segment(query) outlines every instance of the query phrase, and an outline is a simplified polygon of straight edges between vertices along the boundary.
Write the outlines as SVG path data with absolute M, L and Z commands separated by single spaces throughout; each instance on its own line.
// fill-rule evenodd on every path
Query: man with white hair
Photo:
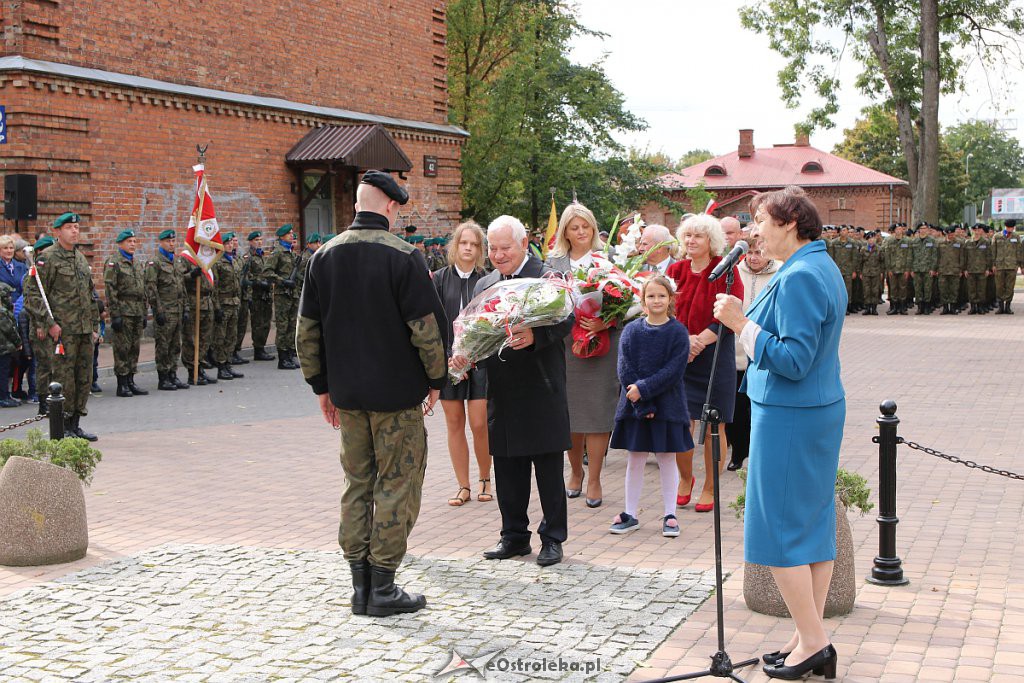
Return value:
M 720 221 L 723 232 L 725 236 L 726 246 L 723 255 L 729 253 L 738 241 L 743 237 L 741 227 L 739 220 L 731 216 L 727 216 Z
M 488 434 L 495 475 L 495 489 L 502 518 L 501 538 L 494 548 L 484 553 L 485 559 L 504 559 L 531 554 L 528 508 L 531 495 L 531 473 L 535 473 L 543 517 L 538 528 L 542 547 L 535 561 L 543 567 L 562 561 L 562 543 L 567 539 L 567 510 L 563 472 L 565 452 L 571 445 L 565 374 L 564 339 L 570 332 L 574 321 L 572 315 L 557 325 L 528 328 L 519 326 L 512 329 L 509 347 L 499 357 L 493 356 L 480 363 L 487 369 Z M 529 252 L 527 232 L 522 223 L 512 216 L 500 216 L 489 225 L 487 233 L 488 255 L 495 270 L 477 283 L 474 292 L 478 294 L 499 281 L 517 278 L 537 278 L 554 271 Z M 456 356 L 451 359 L 452 368 L 461 368 L 468 364 L 467 358 Z
M 638 243 L 638 251 L 642 254 L 647 253 L 645 261 L 651 271 L 663 275 L 671 264 L 675 262 L 671 255 L 671 245 L 663 244 L 674 240 L 668 228 L 659 224 L 650 224 L 645 227 Z

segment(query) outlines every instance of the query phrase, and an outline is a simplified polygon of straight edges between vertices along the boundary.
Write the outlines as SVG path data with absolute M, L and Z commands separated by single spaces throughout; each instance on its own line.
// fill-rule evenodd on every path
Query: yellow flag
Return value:
M 554 245 L 554 241 L 558 226 L 558 220 L 556 207 L 553 195 L 552 197 L 551 210 L 546 234 L 542 249 L 543 257 L 546 258 L 549 251 Z

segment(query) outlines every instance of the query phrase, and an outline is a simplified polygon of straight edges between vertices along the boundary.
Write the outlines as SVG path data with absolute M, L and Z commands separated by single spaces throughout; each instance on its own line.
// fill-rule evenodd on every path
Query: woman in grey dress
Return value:
M 583 320 L 579 325 L 592 332 L 610 330 L 610 349 L 606 355 L 582 359 L 573 354 L 571 335 L 566 344 L 566 379 L 572 437 L 572 447 L 568 454 L 571 470 L 565 493 L 570 498 L 579 497 L 586 482 L 586 505 L 595 509 L 602 504 L 603 494 L 600 476 L 613 425 L 619 390 L 616 368 L 620 330 L 608 327 L 602 320 Z M 593 213 L 580 203 L 572 202 L 562 213 L 552 249 L 547 260 L 548 265 L 561 273 L 574 272 L 592 266 L 592 252 L 604 248 Z M 583 465 L 584 451 L 588 457 L 589 480 L 585 481 Z

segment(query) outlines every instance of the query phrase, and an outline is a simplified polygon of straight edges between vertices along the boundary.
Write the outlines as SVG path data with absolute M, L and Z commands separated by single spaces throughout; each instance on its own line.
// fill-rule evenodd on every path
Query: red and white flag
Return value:
M 719 205 L 716 199 L 712 198 L 708 203 L 704 211 L 705 214 L 711 215 L 713 211 L 717 209 Z
M 224 248 L 216 217 L 214 204 L 208 190 L 204 164 L 192 166 L 196 176 L 196 192 L 185 240 L 185 247 L 180 255 L 192 264 L 201 268 L 204 275 L 211 284 L 214 280 L 211 266 L 223 255 Z

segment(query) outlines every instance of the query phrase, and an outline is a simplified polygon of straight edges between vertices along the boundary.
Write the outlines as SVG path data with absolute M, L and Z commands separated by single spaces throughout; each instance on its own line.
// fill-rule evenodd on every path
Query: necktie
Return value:
M 464 308 L 469 302 L 471 297 L 470 288 L 470 278 L 460 278 L 461 282 L 461 303 L 460 308 Z
M 10 262 L 5 262 L 5 264 L 6 268 L 11 276 L 15 275 L 14 274 L 13 261 L 8 261 Z

